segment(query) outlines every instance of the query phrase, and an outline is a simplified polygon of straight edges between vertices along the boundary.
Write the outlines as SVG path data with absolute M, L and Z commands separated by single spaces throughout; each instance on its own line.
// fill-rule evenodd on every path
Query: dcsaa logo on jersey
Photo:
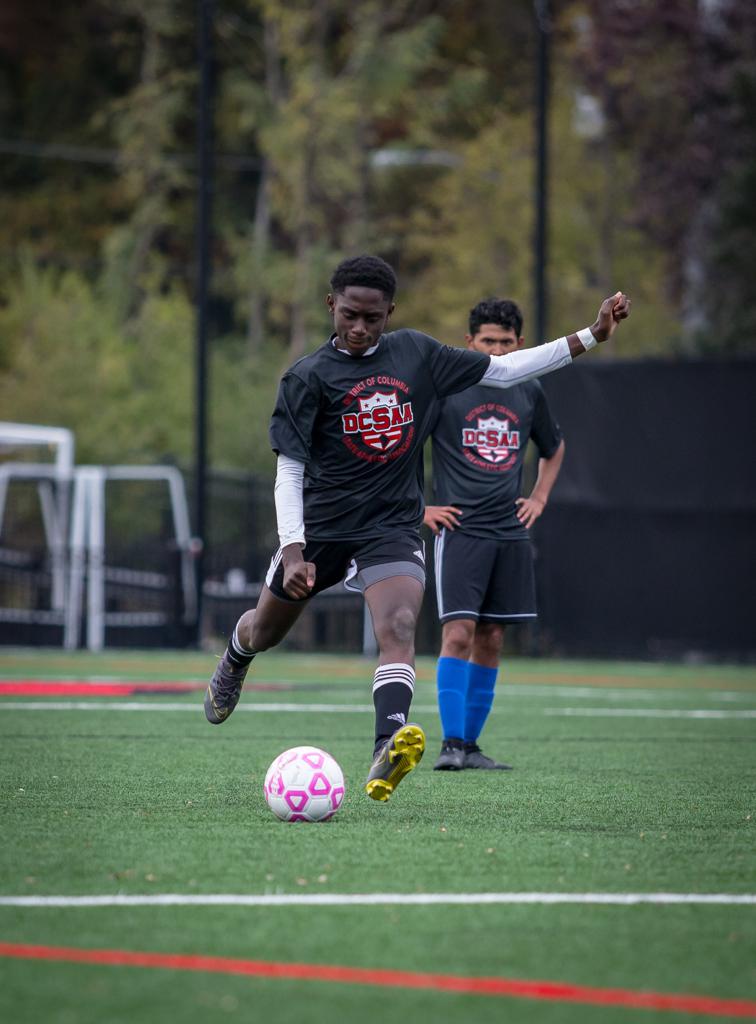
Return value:
M 405 427 L 413 422 L 412 402 L 400 402 L 396 391 L 388 392 L 376 391 L 367 397 L 358 397 L 359 412 L 347 412 L 341 416 L 345 435 L 359 435 L 366 446 L 381 452 L 387 452 L 400 442 Z
M 484 418 L 478 417 L 476 427 L 462 427 L 462 444 L 465 449 L 472 449 L 486 461 L 493 464 L 499 464 L 509 460 L 510 465 L 520 446 L 520 434 L 519 430 L 511 428 L 509 419 L 501 419 L 495 416 Z

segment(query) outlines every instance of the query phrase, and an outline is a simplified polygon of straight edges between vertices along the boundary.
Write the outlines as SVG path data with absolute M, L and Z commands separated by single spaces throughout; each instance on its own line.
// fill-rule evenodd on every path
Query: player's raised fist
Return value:
M 590 329 L 594 336 L 599 343 L 606 341 L 611 337 L 621 320 L 625 319 L 630 315 L 631 301 L 627 295 L 619 291 L 612 296 L 606 298 L 601 305 L 595 322 Z
M 614 297 L 614 303 L 612 307 L 612 315 L 615 321 L 619 321 L 626 318 L 630 315 L 631 301 L 628 296 L 621 292 L 617 292 Z

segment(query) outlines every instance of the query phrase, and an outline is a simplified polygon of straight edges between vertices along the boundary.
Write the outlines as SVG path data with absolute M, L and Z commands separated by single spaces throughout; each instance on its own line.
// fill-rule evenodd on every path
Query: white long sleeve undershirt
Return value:
M 279 542 L 282 548 L 293 543 L 305 544 L 305 534 L 303 516 L 303 492 L 304 464 L 287 456 L 279 454 L 277 460 L 277 471 L 274 489 L 274 494 Z
M 572 359 L 567 338 L 563 338 L 529 349 L 521 349 L 505 355 L 490 357 L 490 364 L 479 383 L 501 388 L 507 388 L 554 371 L 571 363 Z

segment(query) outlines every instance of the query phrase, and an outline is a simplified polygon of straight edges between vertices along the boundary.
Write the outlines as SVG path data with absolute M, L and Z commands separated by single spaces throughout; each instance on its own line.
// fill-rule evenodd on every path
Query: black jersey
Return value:
M 443 345 L 429 336 L 410 330 L 400 330 L 383 335 L 374 353 L 355 358 L 335 348 L 331 340 L 293 365 L 282 377 L 269 435 L 273 450 L 305 464 L 303 497 L 305 533 L 311 539 L 359 540 L 402 529 L 418 529 L 424 515 L 422 453 L 440 399 L 479 382 L 489 365 L 490 356 Z
M 517 539 L 528 537 L 528 530 L 517 519 L 515 501 L 520 495 L 523 461 L 528 440 L 532 438 L 542 457 L 550 458 L 558 448 L 562 435 L 558 424 L 552 415 L 539 381 L 531 380 L 505 390 L 479 384 L 441 403 L 433 430 L 432 452 L 434 501 L 440 505 L 453 505 L 462 511 L 458 531 L 485 538 Z

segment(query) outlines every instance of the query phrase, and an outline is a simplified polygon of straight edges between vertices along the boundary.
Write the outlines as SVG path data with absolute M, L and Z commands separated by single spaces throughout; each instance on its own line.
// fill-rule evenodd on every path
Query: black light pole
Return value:
M 199 81 L 197 153 L 198 173 L 196 250 L 197 270 L 196 297 L 195 428 L 195 502 L 194 531 L 198 542 L 196 548 L 197 613 L 196 645 L 201 646 L 202 640 L 203 587 L 207 550 L 207 406 L 208 298 L 212 267 L 211 261 L 213 156 L 213 64 L 212 37 L 214 0 L 197 0 L 198 30 L 198 59 Z
M 534 244 L 534 290 L 536 341 L 540 343 L 547 341 L 549 302 L 547 281 L 548 255 L 548 119 L 549 107 L 551 22 L 549 0 L 534 0 L 538 34 L 537 78 L 536 187 L 536 218 Z

